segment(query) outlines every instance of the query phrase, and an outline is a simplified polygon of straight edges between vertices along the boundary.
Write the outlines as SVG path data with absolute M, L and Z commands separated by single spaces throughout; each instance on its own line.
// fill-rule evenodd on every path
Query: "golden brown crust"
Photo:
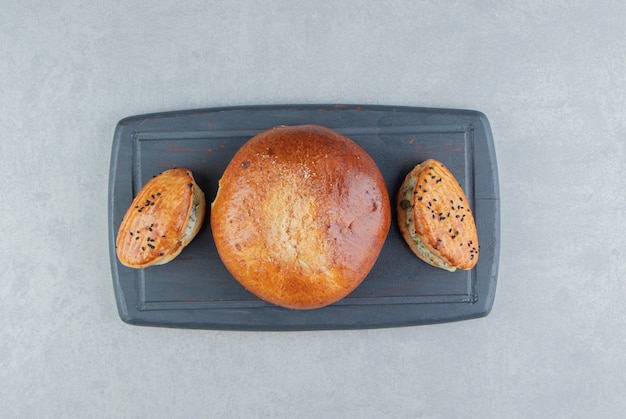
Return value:
M 406 177 L 400 189 L 397 199 L 398 221 L 401 232 L 413 252 L 423 260 L 432 265 L 452 271 L 456 269 L 472 269 L 478 261 L 479 250 L 477 232 L 472 212 L 465 194 L 451 172 L 440 161 L 429 159 L 415 167 Z
M 176 168 L 165 171 L 148 181 L 136 196 L 123 219 L 119 228 L 116 243 L 117 256 L 121 263 L 131 268 L 140 268 L 167 263 L 176 257 L 200 230 L 204 217 L 206 206 L 204 195 L 194 179 L 191 171 L 181 168 Z
M 252 138 L 236 153 L 224 173 L 211 212 L 211 227 L 219 255 L 229 271 L 244 287 L 260 298 L 280 306 L 297 309 L 314 309 L 333 303 L 346 296 L 362 282 L 376 261 L 390 227 L 390 203 L 384 179 L 375 163 L 365 151 L 350 139 L 330 129 L 314 125 L 275 127 Z

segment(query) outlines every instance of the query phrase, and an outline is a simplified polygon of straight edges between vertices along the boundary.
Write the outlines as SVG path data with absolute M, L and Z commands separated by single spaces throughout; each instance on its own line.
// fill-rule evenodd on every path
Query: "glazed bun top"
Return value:
M 350 139 L 330 129 L 315 125 L 276 127 L 256 135 L 240 148 L 227 167 L 219 183 L 219 190 L 211 209 L 211 227 L 218 252 L 227 269 L 244 287 L 261 299 L 283 307 L 298 309 L 313 309 L 336 302 L 354 290 L 370 272 L 381 250 L 390 226 L 390 204 L 385 182 L 376 164 L 364 150 Z

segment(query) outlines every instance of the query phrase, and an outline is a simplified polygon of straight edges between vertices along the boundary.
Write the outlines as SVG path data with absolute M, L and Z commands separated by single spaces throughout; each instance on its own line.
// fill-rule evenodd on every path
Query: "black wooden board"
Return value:
M 491 130 L 486 116 L 478 111 L 365 105 L 270 105 L 192 110 L 135 116 L 123 119 L 117 124 L 112 147 L 109 186 L 109 245 L 113 282 L 120 318 L 128 324 L 201 329 L 269 330 L 353 329 L 406 326 L 447 322 L 482 317 L 490 312 L 495 295 L 499 257 L 500 213 L 497 165 Z M 393 208 L 397 191 L 406 174 L 418 163 L 431 157 L 442 161 L 454 174 L 466 193 L 476 219 L 481 250 L 479 262 L 473 270 L 449 272 L 429 266 L 413 255 L 399 233 L 394 209 L 392 226 L 378 260 L 369 275 L 353 293 L 335 304 L 316 310 L 300 311 L 281 308 L 262 301 L 245 290 L 228 272 L 218 257 L 208 221 L 210 213 L 207 205 L 207 218 L 200 233 L 178 258 L 168 264 L 139 270 L 127 268 L 118 262 L 115 253 L 115 237 L 121 220 L 136 193 L 153 176 L 171 167 L 184 167 L 192 170 L 210 205 L 215 197 L 218 181 L 231 158 L 241 145 L 257 133 L 275 125 L 319 124 L 333 129 L 351 138 L 365 149 L 377 163 L 386 181 Z

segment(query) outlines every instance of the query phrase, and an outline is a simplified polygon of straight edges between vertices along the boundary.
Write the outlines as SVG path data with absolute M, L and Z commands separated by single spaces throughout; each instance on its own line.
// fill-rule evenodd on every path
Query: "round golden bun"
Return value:
M 380 252 L 390 227 L 390 203 L 385 182 L 376 164 L 364 150 L 350 139 L 330 129 L 315 125 L 276 127 L 254 136 L 236 153 L 219 182 L 219 189 L 211 210 L 211 227 L 218 252 L 227 269 L 245 288 L 260 298 L 276 305 L 294 309 L 313 309 L 331 304 L 345 297 L 359 285 L 371 270 Z
M 413 252 L 421 259 L 433 266 L 451 271 L 458 269 L 467 270 L 472 269 L 478 261 L 479 248 L 476 227 L 469 203 L 461 187 L 451 172 L 440 161 L 429 159 L 415 167 L 406 177 L 400 188 L 397 199 L 398 224 L 402 235 Z
M 206 206 L 204 193 L 196 183 L 191 171 L 183 168 L 175 168 L 163 172 L 147 182 L 134 199 L 123 219 L 119 228 L 116 243 L 116 250 L 118 258 L 123 265 L 134 268 L 143 268 L 167 263 L 180 254 L 200 230 L 205 216 Z

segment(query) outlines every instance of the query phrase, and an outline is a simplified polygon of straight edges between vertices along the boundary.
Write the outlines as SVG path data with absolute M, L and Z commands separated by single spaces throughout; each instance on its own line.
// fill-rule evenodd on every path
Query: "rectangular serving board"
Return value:
M 490 126 L 486 116 L 476 111 L 464 110 L 362 105 L 270 105 L 192 110 L 135 116 L 122 119 L 115 129 L 110 166 L 108 220 L 110 257 L 113 283 L 119 315 L 124 322 L 135 325 L 186 328 L 240 330 L 276 330 L 355 329 L 408 326 L 457 321 L 487 316 L 493 305 L 498 274 L 500 219 L 499 191 L 496 158 Z M 349 137 L 364 148 L 375 160 L 384 176 L 392 203 L 392 226 L 376 264 L 361 285 L 343 300 L 324 308 L 302 311 L 281 308 L 260 300 L 243 288 L 228 272 L 218 256 L 210 228 L 210 204 L 215 197 L 219 180 L 226 166 L 239 147 L 257 133 L 276 125 L 319 124 L 335 130 Z M 475 216 L 481 252 L 477 266 L 469 271 L 449 272 L 426 265 L 411 252 L 401 236 L 396 221 L 395 200 L 398 189 L 407 173 L 417 164 L 429 158 L 439 159 L 451 170 L 465 191 Z M 172 167 L 184 167 L 191 170 L 207 198 L 207 216 L 201 231 L 179 257 L 167 264 L 138 270 L 125 267 L 118 262 L 115 251 L 115 240 L 120 223 L 134 196 L 151 177 Z

